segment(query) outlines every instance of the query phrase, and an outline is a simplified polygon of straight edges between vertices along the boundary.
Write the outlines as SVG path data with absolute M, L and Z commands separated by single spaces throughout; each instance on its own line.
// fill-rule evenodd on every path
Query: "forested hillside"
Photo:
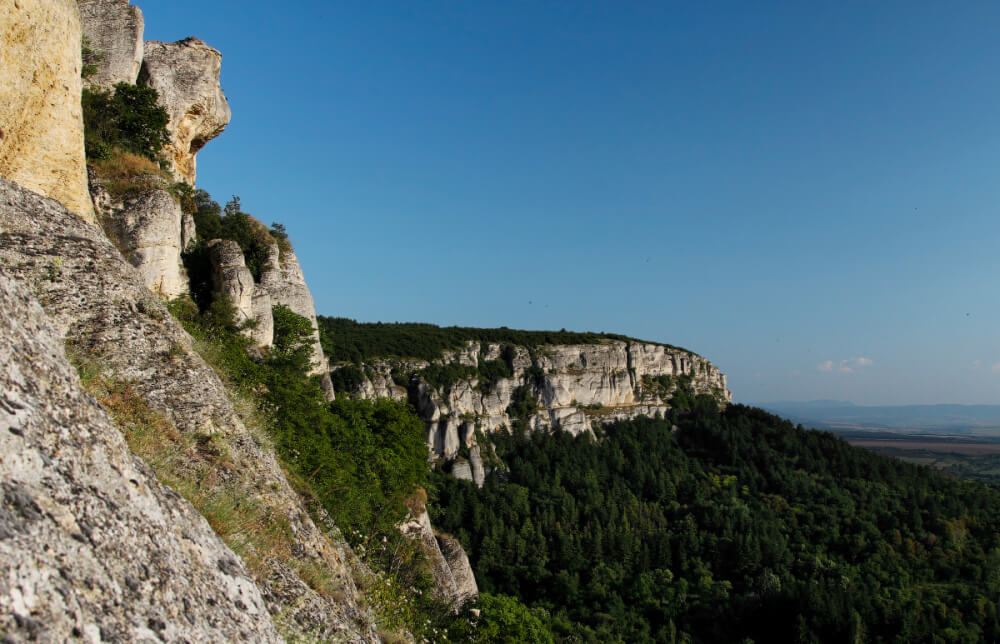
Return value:
M 460 348 L 470 341 L 477 342 L 511 344 L 527 347 L 566 344 L 595 344 L 608 340 L 635 341 L 635 339 L 620 334 L 566 331 L 531 331 L 505 328 L 443 327 L 431 324 L 410 322 L 406 323 L 359 322 L 348 318 L 320 316 L 318 320 L 324 351 L 332 362 L 361 362 L 375 358 L 391 357 L 430 360 L 439 359 L 444 351 Z
M 693 409 L 666 420 L 642 418 L 609 426 L 599 439 L 563 434 L 494 437 L 495 446 L 510 472 L 493 472 L 482 489 L 436 472 L 435 525 L 458 536 L 470 554 L 481 590 L 517 596 L 543 616 L 558 641 L 623 642 L 819 642 L 995 641 L 999 633 L 995 601 L 1000 590 L 1000 495 L 993 487 L 953 479 L 854 447 L 829 433 L 806 430 L 758 409 L 735 405 L 721 411 L 710 397 L 700 397 Z

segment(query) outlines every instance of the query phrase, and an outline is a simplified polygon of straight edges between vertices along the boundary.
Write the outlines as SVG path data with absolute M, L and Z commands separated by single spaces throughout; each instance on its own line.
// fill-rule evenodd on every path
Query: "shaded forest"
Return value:
M 493 435 L 496 448 L 510 470 L 493 472 L 482 489 L 435 471 L 437 503 L 432 504 L 434 525 L 459 537 L 470 554 L 481 590 L 518 597 L 544 618 L 556 641 L 613 642 L 836 642 L 995 641 L 999 633 L 996 602 L 1000 588 L 1000 494 L 989 486 L 945 477 L 930 470 L 855 448 L 830 433 L 807 430 L 758 409 L 735 405 L 720 412 L 712 398 L 699 395 L 689 409 L 664 420 L 642 418 L 609 426 L 599 439 L 565 434 Z

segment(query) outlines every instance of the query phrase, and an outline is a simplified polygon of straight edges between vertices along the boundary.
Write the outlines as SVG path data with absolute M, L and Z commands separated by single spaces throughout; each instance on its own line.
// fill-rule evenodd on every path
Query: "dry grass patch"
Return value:
M 172 180 L 169 174 L 155 162 L 145 157 L 133 153 L 120 151 L 108 159 L 96 160 L 92 159 L 88 161 L 89 166 L 94 170 L 102 186 L 115 198 L 120 198 L 132 191 L 144 189 L 168 186 Z

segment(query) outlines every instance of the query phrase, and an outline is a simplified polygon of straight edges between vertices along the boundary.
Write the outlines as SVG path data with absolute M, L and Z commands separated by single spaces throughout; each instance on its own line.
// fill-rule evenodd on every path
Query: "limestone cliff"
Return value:
M 142 13 L 138 7 L 129 4 L 129 0 L 78 0 L 80 16 L 84 35 L 89 42 L 89 47 L 100 55 L 96 71 L 88 80 L 88 84 L 107 90 L 122 82 L 135 85 L 143 58 L 143 38 L 144 22 Z
M 0 176 L 59 201 L 86 220 L 93 221 L 94 213 L 88 190 L 83 141 L 83 126 L 81 102 L 81 26 L 75 0 L 0 0 Z
M 0 627 L 8 640 L 66 641 L 74 637 L 91 641 L 280 641 L 262 597 L 239 558 L 228 549 L 190 504 L 159 483 L 149 467 L 131 454 L 121 434 L 101 407 L 81 389 L 76 372 L 66 360 L 63 341 L 24 286 L 0 275 L 0 365 L 0 478 L 3 494 L 0 509 Z
M 361 606 L 352 574 L 353 555 L 334 526 L 318 527 L 286 478 L 265 438 L 251 432 L 218 375 L 192 349 L 193 341 L 146 286 L 143 279 L 99 229 L 87 223 L 53 202 L 0 178 L 0 263 L 7 274 L 31 285 L 60 338 L 71 338 L 75 353 L 99 366 L 103 378 L 128 383 L 137 400 L 165 418 L 180 436 L 196 442 L 210 436 L 227 454 L 226 465 L 200 484 L 209 486 L 198 494 L 235 494 L 248 500 L 243 512 L 254 508 L 270 525 L 281 526 L 282 541 L 241 542 L 245 556 L 257 562 L 252 571 L 270 614 L 281 617 L 282 633 L 352 641 L 377 641 L 369 614 Z M 322 594 L 305 582 L 299 571 L 317 566 L 332 572 L 337 594 Z M 83 503 L 101 504 L 101 497 L 85 488 L 74 488 Z M 170 610 L 180 610 L 184 593 L 161 595 Z M 198 451 L 180 453 L 195 466 Z M 191 638 L 192 641 L 229 641 L 234 638 Z M 102 602 L 128 591 L 111 589 Z M 55 592 L 57 578 L 48 578 L 49 587 Z M 65 455 L 70 460 L 77 451 L 68 448 Z
M 219 135 L 231 120 L 230 108 L 220 86 L 221 54 L 197 38 L 188 38 L 174 43 L 151 41 L 145 43 L 139 82 L 157 90 L 160 104 L 164 106 L 169 116 L 168 129 L 172 140 L 166 145 L 168 159 L 176 179 L 195 185 L 196 171 L 196 154 L 207 142 Z
M 698 394 L 712 394 L 723 405 L 731 400 L 724 375 L 706 359 L 688 351 L 658 344 L 608 339 L 598 344 L 544 346 L 530 349 L 520 346 L 470 342 L 461 350 L 447 352 L 434 364 L 467 366 L 471 375 L 437 387 L 422 376 L 429 363 L 425 361 L 376 360 L 363 365 L 363 381 L 352 394 L 365 398 L 388 397 L 412 402 L 428 428 L 428 446 L 435 457 L 454 460 L 464 446 L 470 450 L 467 462 L 464 456 L 455 463 L 455 475 L 482 483 L 484 466 L 475 432 L 489 433 L 514 426 L 510 408 L 519 389 L 537 402 L 537 409 L 521 419 L 530 431 L 558 428 L 577 434 L 616 420 L 669 411 L 668 399 L 679 386 Z M 511 376 L 482 382 L 475 370 L 484 362 L 504 360 Z

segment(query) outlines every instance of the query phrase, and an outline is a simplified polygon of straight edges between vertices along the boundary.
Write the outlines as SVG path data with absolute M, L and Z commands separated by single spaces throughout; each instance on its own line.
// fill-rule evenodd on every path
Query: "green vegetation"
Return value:
M 169 140 L 169 134 L 166 128 L 169 118 L 164 108 L 158 105 L 158 93 L 154 88 L 118 83 L 113 91 L 90 88 L 83 89 L 82 98 L 86 155 L 88 159 L 109 159 L 122 152 L 129 152 L 158 162 L 161 150 Z
M 81 71 L 81 78 L 85 81 L 93 77 L 99 69 L 99 65 L 105 57 L 105 53 L 91 49 L 89 38 L 83 36 L 81 44 L 81 58 L 82 62 Z
M 430 640 L 434 629 L 443 629 L 457 620 L 443 603 L 433 598 L 431 580 L 420 548 L 403 537 L 397 527 L 411 507 L 422 506 L 429 475 L 424 426 L 410 407 L 390 400 L 326 402 L 317 377 L 307 376 L 311 354 L 309 321 L 282 306 L 273 307 L 274 343 L 265 358 L 251 358 L 250 343 L 233 323 L 233 307 L 226 298 L 215 298 L 203 312 L 187 298 L 172 301 L 170 309 L 197 341 L 200 353 L 239 394 L 257 403 L 256 413 L 271 439 L 292 483 L 309 505 L 321 507 L 330 515 L 365 562 L 378 572 L 374 578 L 357 579 L 385 628 L 406 630 Z M 301 572 L 321 592 L 336 593 L 323 570 Z
M 981 484 L 950 479 L 928 470 L 853 447 L 831 434 L 806 430 L 757 409 L 734 405 L 721 412 L 711 395 L 691 396 L 689 412 L 674 411 L 670 420 L 640 419 L 611 425 L 600 441 L 561 433 L 532 435 L 531 441 L 496 433 L 491 438 L 510 471 L 491 475 L 482 489 L 434 472 L 437 502 L 431 506 L 435 525 L 461 539 L 469 553 L 481 591 L 515 596 L 545 618 L 557 641 L 610 642 L 996 641 L 1000 634 L 996 611 L 1000 585 L 1000 492 Z
M 444 351 L 463 348 L 468 341 L 516 345 L 532 348 L 552 344 L 596 344 L 609 340 L 638 341 L 626 336 L 614 334 L 560 331 L 533 331 L 515 330 L 504 327 L 492 329 L 461 327 L 444 327 L 420 323 L 360 323 L 352 319 L 320 316 L 319 325 L 324 352 L 334 362 L 346 362 L 361 363 L 372 359 L 390 357 L 420 359 L 430 361 L 438 359 Z
M 291 247 L 283 225 L 275 224 L 270 230 L 251 215 L 243 211 L 240 198 L 235 196 L 223 209 L 205 190 L 184 191 L 180 200 L 185 211 L 193 216 L 197 233 L 194 243 L 183 255 L 183 261 L 190 281 L 192 297 L 201 309 L 205 310 L 211 303 L 213 290 L 211 263 L 207 243 L 215 238 L 236 241 L 243 252 L 246 264 L 256 282 L 260 282 L 263 271 L 267 267 L 270 244 L 277 243 L 290 251 Z
M 339 400 L 327 405 L 317 378 L 307 376 L 311 354 L 309 321 L 283 306 L 274 306 L 274 343 L 265 359 L 253 359 L 247 351 L 250 341 L 240 334 L 232 321 L 232 306 L 223 298 L 217 298 L 203 314 L 190 301 L 178 299 L 170 308 L 194 337 L 212 346 L 208 357 L 238 389 L 256 394 L 270 419 L 270 434 L 283 461 L 307 483 L 319 501 L 344 531 L 383 536 L 397 533 L 394 527 L 405 515 L 404 499 L 427 484 L 428 468 L 423 424 L 410 408 L 390 400 L 366 401 Z

